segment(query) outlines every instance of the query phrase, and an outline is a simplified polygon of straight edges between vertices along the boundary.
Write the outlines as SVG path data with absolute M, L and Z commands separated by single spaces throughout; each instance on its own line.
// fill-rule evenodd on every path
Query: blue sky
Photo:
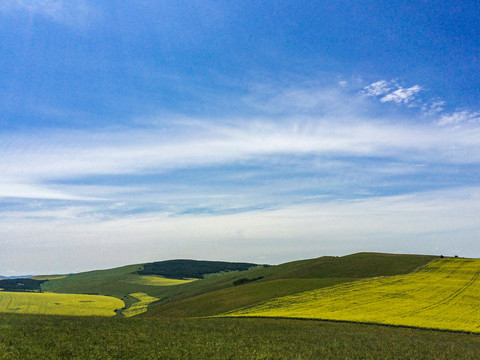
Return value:
M 0 275 L 70 272 L 172 258 L 187 258 L 275 263 L 325 255 L 340 255 L 361 251 L 441 254 L 480 257 L 480 71 L 480 4 L 476 1 L 399 1 L 388 3 L 377 1 L 115 1 L 13 0 L 0 4 L 0 233 L 3 251 L 0 257 Z

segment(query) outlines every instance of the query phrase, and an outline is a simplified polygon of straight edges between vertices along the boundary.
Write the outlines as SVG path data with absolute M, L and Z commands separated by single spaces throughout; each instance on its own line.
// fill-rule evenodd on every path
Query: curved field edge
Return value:
M 0 313 L 6 313 L 29 314 L 54 315 L 83 316 L 115 316 L 118 310 L 126 306 L 122 300 L 112 297 L 93 295 L 61 294 L 49 293 L 5 292 L 0 290 Z
M 126 317 L 130 317 L 138 315 L 147 311 L 148 305 L 153 302 L 159 300 L 158 298 L 152 297 L 147 294 L 139 292 L 140 293 L 133 293 L 128 295 L 138 301 L 134 303 L 131 306 L 126 309 L 122 311 L 122 315 Z
M 341 283 L 357 280 L 355 279 L 331 278 L 309 279 L 293 279 L 279 279 L 263 282 L 254 283 L 213 291 L 166 304 L 143 315 L 145 316 L 180 317 L 201 317 L 214 315 L 241 308 L 249 305 L 256 304 L 282 296 L 299 293 L 310 290 L 331 286 Z
M 300 260 L 264 268 L 256 268 L 201 280 L 169 289 L 158 302 L 150 304 L 148 312 L 140 316 L 153 317 L 191 317 L 215 315 L 247 306 L 253 305 L 282 296 L 294 294 L 346 282 L 359 280 L 363 278 L 403 274 L 409 273 L 431 261 L 440 257 L 429 255 L 419 255 L 372 253 L 357 253 L 340 257 L 326 256 L 312 259 Z M 239 286 L 234 286 L 234 282 L 242 279 L 253 280 Z
M 428 264 L 418 271 L 411 274 L 362 280 L 319 290 L 310 291 L 295 295 L 278 298 L 260 305 L 234 311 L 223 316 L 239 317 L 244 316 L 330 320 L 403 326 L 480 333 L 480 293 L 478 289 L 480 285 L 480 260 L 472 259 L 441 259 Z

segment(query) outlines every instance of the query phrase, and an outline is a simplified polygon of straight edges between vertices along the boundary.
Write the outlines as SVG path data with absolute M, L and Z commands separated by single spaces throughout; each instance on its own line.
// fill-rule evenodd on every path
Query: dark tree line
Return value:
M 183 279 L 194 278 L 201 279 L 205 275 L 222 272 L 247 270 L 252 267 L 258 266 L 257 264 L 247 263 L 237 263 L 213 261 L 181 260 L 169 260 L 167 261 L 148 263 L 144 265 L 144 269 L 136 272 L 141 275 L 159 275 L 167 278 L 178 279 Z
M 6 291 L 41 291 L 41 284 L 48 280 L 39 280 L 24 278 L 19 279 L 6 279 L 0 280 L 0 288 Z

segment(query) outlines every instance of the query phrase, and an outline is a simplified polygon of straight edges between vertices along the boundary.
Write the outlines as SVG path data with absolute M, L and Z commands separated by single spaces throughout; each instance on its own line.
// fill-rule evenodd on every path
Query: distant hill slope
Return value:
M 213 315 L 243 307 L 252 305 L 281 296 L 300 293 L 304 291 L 318 289 L 338 284 L 371 277 L 396 275 L 409 273 L 433 260 L 439 257 L 424 255 L 408 255 L 373 253 L 359 253 L 341 257 L 333 257 L 329 256 L 286 263 L 280 265 L 263 268 L 256 268 L 241 272 L 236 272 L 175 287 L 164 293 L 160 300 L 150 305 L 149 310 L 144 316 L 163 316 L 167 317 L 200 316 Z M 235 283 L 244 283 L 235 287 Z
M 160 262 L 130 265 L 112 269 L 91 271 L 45 281 L 41 285 L 42 290 L 51 292 L 66 293 L 110 295 L 123 300 L 128 307 L 137 300 L 128 294 L 141 293 L 160 299 L 149 306 L 149 311 L 144 316 L 198 316 L 213 315 L 255 304 L 285 295 L 289 295 L 364 278 L 408 273 L 436 258 L 432 256 L 416 255 L 404 255 L 373 253 L 359 253 L 341 257 L 328 256 L 312 259 L 295 261 L 275 266 L 266 267 L 248 263 L 236 263 L 187 260 L 171 260 Z M 205 276 L 205 278 L 188 283 L 177 280 L 171 282 L 175 286 L 161 286 L 169 282 L 155 281 L 147 281 L 146 276 L 154 280 L 157 274 L 162 274 L 166 277 L 179 279 Z M 249 266 L 248 270 L 238 271 Z
M 146 287 L 136 284 L 132 284 L 126 281 L 139 275 L 132 275 L 137 271 L 143 269 L 143 264 L 137 264 L 104 270 L 98 270 L 68 275 L 67 277 L 49 280 L 42 284 L 42 290 L 51 292 L 64 293 L 103 295 L 108 295 L 123 299 L 123 297 L 132 292 L 148 290 L 151 287 Z
M 127 306 L 135 300 L 128 296 L 128 294 L 141 292 L 158 298 L 163 297 L 165 293 L 173 291 L 170 288 L 181 286 L 182 285 L 170 286 L 162 286 L 150 285 L 144 280 L 145 274 L 162 274 L 169 275 L 170 278 L 179 279 L 186 277 L 201 277 L 204 275 L 211 275 L 215 272 L 231 271 L 233 269 L 242 269 L 259 266 L 255 264 L 222 262 L 210 261 L 180 260 L 170 260 L 161 262 L 131 265 L 105 270 L 98 270 L 68 275 L 66 277 L 54 279 L 41 283 L 42 290 L 47 291 L 61 293 L 92 294 L 107 295 L 116 297 L 124 300 Z

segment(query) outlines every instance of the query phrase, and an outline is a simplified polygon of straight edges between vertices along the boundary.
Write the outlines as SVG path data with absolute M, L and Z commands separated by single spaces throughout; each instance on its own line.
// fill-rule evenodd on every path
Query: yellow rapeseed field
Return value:
M 112 316 L 116 315 L 115 310 L 123 308 L 125 305 L 123 301 L 119 299 L 111 297 L 95 295 L 64 294 L 48 293 L 9 292 L 0 291 L 0 312 L 13 313 L 38 314 L 55 315 L 88 316 Z
M 229 316 L 251 316 L 323 319 L 385 324 L 475 332 L 480 332 L 480 260 L 472 259 L 448 258 L 432 262 L 412 274 L 363 280 L 276 299 L 258 306 L 243 309 L 227 314 Z
M 149 304 L 160 299 L 153 297 L 141 292 L 136 292 L 138 293 L 132 293 L 128 295 L 135 298 L 140 301 L 135 303 L 134 303 L 127 309 L 123 311 L 123 315 L 126 317 L 130 317 L 146 312 L 148 308 L 148 304 Z
M 139 276 L 133 280 L 129 280 L 126 282 L 144 285 L 157 286 L 171 286 L 178 285 L 191 282 L 197 280 L 195 279 L 190 279 L 186 280 L 174 279 L 164 278 L 159 276 L 153 275 L 141 275 Z

